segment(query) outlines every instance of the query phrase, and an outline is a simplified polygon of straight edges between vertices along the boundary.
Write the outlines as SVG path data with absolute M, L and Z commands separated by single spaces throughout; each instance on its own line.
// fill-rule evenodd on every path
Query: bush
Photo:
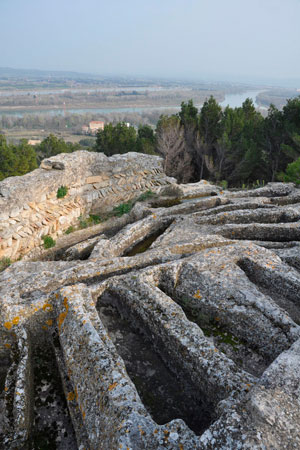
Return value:
M 128 203 L 123 203 L 119 205 L 114 207 L 113 210 L 113 214 L 116 216 L 121 217 L 121 216 L 130 212 L 133 206 L 133 203 L 131 202 L 126 202 Z
M 297 160 L 289 164 L 288 165 L 284 174 L 283 172 L 278 175 L 278 179 L 281 181 L 288 182 L 293 182 L 297 184 L 298 185 L 300 185 L 300 158 L 297 159 Z
M 101 219 L 99 215 L 96 215 L 90 214 L 88 219 L 88 223 L 92 224 L 90 225 L 95 225 L 100 223 L 101 221 Z
M 5 269 L 11 265 L 11 261 L 10 258 L 4 257 L 0 259 L 0 272 L 4 271 Z
M 69 226 L 67 230 L 66 229 L 65 234 L 67 234 L 67 235 L 75 231 L 75 228 L 73 226 Z
M 56 242 L 51 236 L 47 235 L 42 237 L 44 248 L 47 249 L 54 247 L 56 244 Z
M 226 180 L 221 180 L 219 183 L 219 185 L 223 188 L 221 189 L 226 190 L 228 187 L 228 181 Z
M 80 215 L 78 219 L 79 221 L 79 228 L 82 229 L 86 228 L 88 227 L 88 223 L 87 222 L 83 217 L 83 216 Z
M 153 197 L 154 195 L 155 197 L 155 193 L 150 190 L 146 191 L 146 192 L 141 194 L 136 200 L 137 201 L 145 201 Z
M 66 196 L 68 191 L 68 187 L 64 186 L 62 186 L 58 188 L 57 193 L 57 198 L 62 198 Z

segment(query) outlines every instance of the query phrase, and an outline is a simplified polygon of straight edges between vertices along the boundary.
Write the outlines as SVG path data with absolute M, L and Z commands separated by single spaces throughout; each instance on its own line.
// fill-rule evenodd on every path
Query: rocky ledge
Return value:
M 195 185 L 161 187 L 161 198 L 138 204 L 115 231 L 102 225 L 93 236 L 78 234 L 78 239 L 60 246 L 59 255 L 48 252 L 42 261 L 19 261 L 0 274 L 1 305 L 0 426 L 2 448 L 56 449 L 185 449 L 300 449 L 300 192 L 291 184 L 274 183 L 253 191 L 223 192 L 208 183 L 202 182 Z M 174 194 L 180 201 L 169 201 Z

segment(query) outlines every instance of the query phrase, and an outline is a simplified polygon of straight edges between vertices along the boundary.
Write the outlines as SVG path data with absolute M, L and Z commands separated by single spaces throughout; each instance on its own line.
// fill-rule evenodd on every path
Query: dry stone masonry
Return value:
M 274 183 L 252 191 L 227 192 L 202 181 L 193 185 L 178 186 L 174 183 L 160 188 L 158 197 L 137 205 L 125 218 L 115 219 L 117 226 L 113 229 L 111 221 L 61 240 L 59 249 L 44 252 L 40 261 L 29 260 L 16 262 L 0 274 L 0 447 L 7 449 L 38 449 L 42 448 L 108 450 L 172 449 L 177 450 L 300 449 L 300 192 L 291 184 Z M 159 171 L 149 177 L 165 184 L 170 182 Z M 115 156 L 126 166 L 135 156 Z M 17 195 L 9 208 L 19 208 Z M 60 177 L 53 186 L 53 191 L 63 182 Z M 66 164 L 69 156 L 55 161 Z M 19 183 L 27 183 L 28 178 L 22 177 Z M 113 165 L 112 158 L 102 160 Z
M 54 238 L 62 234 L 68 227 L 77 223 L 80 215 L 86 215 L 95 210 L 108 208 L 129 200 L 148 190 L 155 191 L 159 187 L 174 181 L 164 175 L 162 168 L 162 159 L 154 156 L 132 153 L 125 155 L 115 155 L 109 158 L 102 154 L 84 151 L 80 151 L 70 154 L 62 154 L 43 161 L 38 169 L 22 177 L 12 177 L 0 182 L 0 257 L 7 257 L 14 260 L 27 254 L 35 248 L 42 245 L 42 236 L 49 235 Z M 62 198 L 57 198 L 57 191 L 62 186 L 68 187 L 68 194 Z

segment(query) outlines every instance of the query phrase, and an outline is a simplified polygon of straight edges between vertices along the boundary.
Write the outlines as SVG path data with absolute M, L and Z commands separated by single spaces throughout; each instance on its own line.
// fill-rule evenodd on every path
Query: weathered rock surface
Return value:
M 43 161 L 38 169 L 21 177 L 12 177 L 0 182 L 0 257 L 8 257 L 15 261 L 42 245 L 42 236 L 49 235 L 54 238 L 60 235 L 71 226 L 78 223 L 79 216 L 84 216 L 101 208 L 102 211 L 129 200 L 148 190 L 157 191 L 160 187 L 175 182 L 173 178 L 166 177 L 162 169 L 162 159 L 156 156 L 145 155 L 132 152 L 125 155 L 115 155 L 109 158 L 99 153 L 83 151 L 79 151 L 71 154 L 61 154 Z M 57 191 L 60 186 L 65 186 L 69 189 L 67 195 L 62 198 L 57 198 Z
M 60 262 L 54 253 L 46 253 L 49 260 L 17 262 L 0 274 L 0 447 L 7 449 L 46 448 L 50 444 L 57 449 L 215 449 L 295 449 L 300 447 L 300 197 L 293 185 L 276 183 L 254 191 L 227 192 L 203 182 L 193 186 L 171 186 L 165 192 L 166 196 L 184 197 L 192 200 L 169 207 L 151 208 L 151 200 L 146 204 L 137 204 L 113 234 L 100 225 L 95 235 L 75 234 L 72 244 L 60 246 Z M 57 170 L 51 166 L 47 173 Z

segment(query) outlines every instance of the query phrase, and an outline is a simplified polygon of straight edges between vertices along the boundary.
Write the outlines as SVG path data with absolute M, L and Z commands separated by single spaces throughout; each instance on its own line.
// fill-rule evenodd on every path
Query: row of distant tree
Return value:
M 26 140 L 22 140 L 18 145 L 8 143 L 4 136 L 0 134 L 0 181 L 7 177 L 22 175 L 35 169 L 43 159 L 62 153 L 70 153 L 83 148 L 92 151 L 104 152 L 106 155 L 110 156 L 116 153 L 125 153 L 131 151 L 144 153 L 155 154 L 156 146 L 156 141 L 153 129 L 149 125 L 140 126 L 137 132 L 133 126 L 128 127 L 125 123 L 118 123 L 115 125 L 109 124 L 105 126 L 103 132 L 97 136 L 96 145 L 94 145 L 94 140 L 90 138 L 86 138 L 75 144 L 68 142 L 51 134 L 38 145 L 32 146 L 28 144 Z
M 193 104 L 192 100 L 181 104 L 181 112 L 168 116 L 163 114 L 159 119 L 155 130 L 148 125 L 142 125 L 137 129 L 124 123 L 110 124 L 105 125 L 103 130 L 99 130 L 95 145 L 92 141 L 82 142 L 90 150 L 104 153 L 108 156 L 118 153 L 125 153 L 131 151 L 161 155 L 164 159 L 164 167 L 167 174 L 176 177 L 179 182 L 194 182 L 203 178 L 218 182 L 225 180 L 231 186 L 249 185 L 258 180 L 271 181 L 282 179 L 300 182 L 300 97 L 288 100 L 282 111 L 271 105 L 265 118 L 255 109 L 252 101 L 248 98 L 239 109 L 227 107 L 224 111 L 212 96 L 198 110 Z M 23 140 L 18 145 L 8 144 L 4 137 L 0 135 L 0 181 L 8 176 L 21 175 L 35 168 L 41 160 L 63 152 L 69 153 L 78 150 L 83 145 L 68 143 L 52 135 L 48 136 L 41 144 L 33 148 Z
M 158 122 L 156 130 L 157 152 L 164 157 L 166 174 L 174 176 L 181 182 L 187 182 L 196 181 L 203 178 L 218 181 L 225 180 L 232 186 L 239 186 L 243 184 L 251 184 L 257 180 L 274 181 L 285 177 L 281 174 L 287 169 L 288 164 L 294 163 L 300 156 L 300 97 L 288 100 L 282 111 L 271 105 L 265 118 L 255 109 L 252 100 L 248 99 L 243 103 L 242 107 L 235 108 L 227 107 L 224 111 L 212 96 L 203 105 L 199 111 L 194 106 L 192 101 L 182 103 L 181 110 L 178 114 L 170 116 L 162 116 Z
M 82 147 L 78 144 L 67 143 L 62 139 L 58 139 L 55 135 L 50 135 L 42 141 L 40 145 L 34 146 L 29 145 L 25 139 L 21 140 L 18 145 L 8 143 L 3 135 L 0 134 L 0 181 L 7 177 L 23 175 L 33 170 L 38 167 L 38 165 L 42 159 L 51 157 L 59 153 L 69 153 L 80 149 Z
M 226 107 L 224 111 L 211 95 L 199 111 L 193 104 L 192 100 L 182 103 L 180 113 L 169 116 L 162 115 L 157 124 L 155 133 L 149 126 L 140 127 L 137 133 L 133 127 L 128 128 L 123 124 L 105 126 L 103 131 L 98 132 L 95 150 L 110 155 L 134 150 L 146 153 L 156 153 L 163 156 L 165 172 L 180 182 L 194 182 L 203 178 L 218 182 L 225 180 L 230 186 L 250 185 L 254 183 L 282 179 L 300 182 L 300 173 L 297 168 L 300 164 L 300 110 L 300 97 L 288 100 L 282 111 L 271 105 L 265 118 L 255 108 L 251 99 L 246 99 L 242 106 L 237 108 Z

